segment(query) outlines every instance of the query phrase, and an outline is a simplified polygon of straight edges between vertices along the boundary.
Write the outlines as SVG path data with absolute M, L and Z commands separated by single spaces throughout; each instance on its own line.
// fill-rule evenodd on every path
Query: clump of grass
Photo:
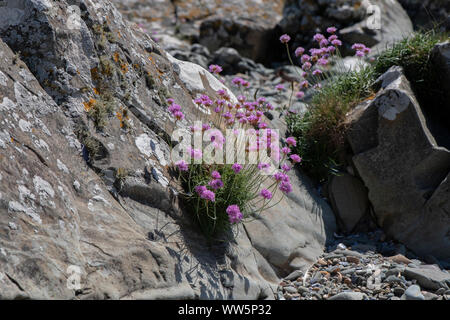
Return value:
M 253 171 L 254 167 L 248 170 L 244 170 L 238 174 L 235 174 L 230 165 L 221 165 L 220 169 L 216 166 L 221 175 L 224 187 L 215 191 L 215 202 L 206 201 L 197 194 L 194 189 L 196 186 L 207 185 L 211 178 L 211 173 L 214 169 L 213 166 L 197 165 L 191 165 L 189 173 L 186 173 L 183 178 L 185 190 L 190 190 L 189 196 L 185 197 L 185 203 L 189 211 L 194 213 L 194 217 L 203 233 L 207 239 L 211 240 L 219 236 L 227 235 L 232 227 L 226 209 L 231 204 L 237 205 L 241 210 L 244 219 L 249 218 L 254 210 L 250 203 L 259 196 L 257 188 L 261 185 L 254 180 L 260 178 L 259 174 Z
M 302 155 L 304 170 L 314 179 L 318 181 L 326 180 L 329 173 L 335 171 L 345 159 L 345 136 L 346 128 L 344 121 L 347 113 L 360 102 L 374 93 L 372 86 L 375 78 L 375 73 L 373 68 L 369 66 L 359 71 L 345 73 L 334 78 L 321 90 L 313 96 L 308 111 L 303 115 L 290 114 L 286 118 L 288 129 L 291 135 L 297 138 L 296 152 Z
M 108 97 L 103 95 L 98 99 L 90 99 L 89 102 L 84 102 L 85 110 L 94 123 L 97 129 L 102 130 L 106 126 L 107 122 L 107 118 L 111 115 L 114 110 L 114 104 L 111 97 Z
M 87 152 L 89 157 L 88 161 L 91 162 L 100 154 L 101 147 L 100 142 L 93 137 L 91 135 L 87 129 L 82 127 L 80 127 L 75 130 L 76 135 L 82 144 L 83 144 Z
M 115 173 L 115 184 L 121 189 L 125 180 L 130 174 L 128 170 L 124 168 L 118 168 Z

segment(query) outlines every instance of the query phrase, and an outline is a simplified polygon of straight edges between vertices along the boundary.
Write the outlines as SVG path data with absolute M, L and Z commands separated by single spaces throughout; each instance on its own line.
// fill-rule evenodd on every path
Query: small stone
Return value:
M 358 264 L 360 263 L 360 259 L 356 257 L 352 256 L 347 256 L 346 258 L 347 262 L 351 263 Z
M 425 298 L 421 292 L 421 290 L 419 286 L 417 285 L 412 285 L 407 289 L 401 299 L 404 300 L 425 300 Z
M 294 271 L 286 277 L 285 276 L 285 280 L 287 280 L 291 281 L 298 278 L 303 276 L 303 272 L 300 270 L 296 270 Z
M 337 246 L 337 248 L 343 250 L 347 249 L 347 248 L 343 243 L 339 243 Z
M 401 297 L 404 293 L 405 291 L 406 290 L 400 287 L 397 287 L 393 289 L 394 295 L 398 297 Z
M 327 261 L 323 260 L 325 259 L 319 258 L 317 262 L 317 264 L 324 266 L 328 264 Z
M 388 259 L 396 263 L 409 264 L 413 262 L 404 256 L 400 254 L 397 254 L 397 255 L 389 257 Z
M 363 300 L 368 297 L 364 294 L 360 292 L 342 292 L 329 298 L 327 299 L 330 300 Z
M 298 291 L 295 287 L 291 286 L 287 286 L 283 288 L 285 289 L 284 290 L 289 293 L 292 294 L 297 293 Z

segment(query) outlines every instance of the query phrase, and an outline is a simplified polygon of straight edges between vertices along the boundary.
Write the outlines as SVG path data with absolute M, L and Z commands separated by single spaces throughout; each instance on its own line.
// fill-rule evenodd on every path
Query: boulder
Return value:
M 343 173 L 332 177 L 328 189 L 330 202 L 334 211 L 337 215 L 343 226 L 342 226 L 345 232 L 351 232 L 357 224 L 369 211 L 369 201 L 366 188 L 365 187 L 361 180 L 347 173 Z
M 334 26 L 338 28 L 345 45 L 351 45 L 356 42 L 360 42 L 370 47 L 377 46 L 384 48 L 386 44 L 396 40 L 401 39 L 412 32 L 412 24 L 408 16 L 401 6 L 397 1 L 387 0 L 381 0 L 376 2 L 377 10 L 374 11 L 371 1 L 350 0 L 338 1 L 328 1 L 287 0 L 283 12 L 283 18 L 278 26 L 280 32 L 289 34 L 293 39 L 293 47 L 300 45 L 309 47 L 317 45 L 312 42 L 312 37 L 317 31 L 326 32 L 326 28 L 330 26 Z M 346 54 L 352 54 L 348 46 L 341 51 Z M 380 20 L 374 19 L 374 12 L 378 12 L 379 8 Z M 373 28 L 379 21 L 382 28 L 379 29 Z
M 166 98 L 171 97 L 183 107 L 187 118 L 177 124 L 186 129 L 197 118 L 193 98 L 198 94 L 208 94 L 214 98 L 218 89 L 229 90 L 215 77 L 199 65 L 179 60 L 168 54 L 146 34 L 130 25 L 109 1 L 68 1 L 6 0 L 0 10 L 0 33 L 0 231 L 0 298 L 75 299 L 254 299 L 273 298 L 273 290 L 280 278 L 288 274 L 294 266 L 309 267 L 322 252 L 327 238 L 334 229 L 334 219 L 330 209 L 311 188 L 301 187 L 305 180 L 300 178 L 296 192 L 284 202 L 292 208 L 285 213 L 290 219 L 280 219 L 278 207 L 254 223 L 271 236 L 270 248 L 261 234 L 246 225 L 239 226 L 233 242 L 226 245 L 209 246 L 186 212 L 180 208 L 177 187 L 168 171 L 170 147 L 168 143 L 176 122 L 166 109 Z M 113 109 L 95 122 L 87 113 L 96 103 Z M 279 232 L 286 236 L 279 240 Z
M 450 193 L 449 181 L 450 167 L 450 151 L 437 143 L 429 128 L 428 123 L 412 91 L 409 83 L 399 67 L 393 67 L 378 80 L 381 88 L 375 97 L 356 108 L 349 116 L 350 128 L 348 134 L 348 140 L 354 153 L 353 161 L 361 177 L 369 191 L 369 198 L 373 206 L 378 223 L 388 235 L 400 241 L 418 254 L 425 256 L 430 254 L 441 260 L 448 261 L 450 257 L 450 240 L 448 236 L 450 229 L 449 205 Z

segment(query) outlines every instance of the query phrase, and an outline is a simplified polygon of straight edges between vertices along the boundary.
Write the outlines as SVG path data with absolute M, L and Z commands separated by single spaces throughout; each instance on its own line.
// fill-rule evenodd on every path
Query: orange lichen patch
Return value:
M 124 74 L 128 72 L 128 65 L 126 63 L 122 63 L 120 67 L 121 67 L 121 69 Z
M 116 112 L 116 116 L 120 122 L 120 128 L 125 128 L 128 126 L 127 121 L 128 119 L 129 121 L 128 112 L 126 109 L 120 108 L 120 111 Z
M 14 143 L 14 138 L 11 137 L 10 141 L 11 139 L 11 143 Z
M 117 52 L 116 51 L 113 55 L 113 58 L 116 63 L 118 63 L 120 59 L 119 53 Z
M 86 112 L 89 112 L 92 108 L 96 102 L 96 100 L 92 98 L 87 102 L 82 103 L 84 104 L 84 108 Z
M 93 88 L 93 90 L 96 95 L 100 95 L 100 93 L 98 89 L 97 88 Z
M 121 31 L 117 31 L 118 37 L 121 38 L 122 38 L 122 36 L 120 32 Z
M 76 71 L 79 76 L 80 74 L 80 73 L 78 69 Z
M 374 100 L 376 96 L 376 93 L 374 93 L 370 96 L 368 97 L 363 101 L 367 101 Z

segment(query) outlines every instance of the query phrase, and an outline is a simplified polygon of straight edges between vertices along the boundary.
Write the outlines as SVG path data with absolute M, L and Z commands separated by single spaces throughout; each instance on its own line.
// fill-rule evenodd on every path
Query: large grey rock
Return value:
M 333 176 L 329 185 L 329 196 L 334 212 L 338 215 L 340 220 L 343 225 L 344 231 L 351 232 L 362 218 L 368 213 L 369 207 L 369 201 L 366 188 L 365 187 L 361 180 L 349 174 L 344 173 L 338 176 Z
M 422 266 L 419 268 L 413 268 L 407 267 L 404 272 L 404 275 L 408 278 L 417 280 L 421 287 L 432 290 L 437 290 L 441 288 L 448 289 L 450 288 L 450 273 L 442 271 L 438 268 L 425 268 Z
M 443 92 L 447 100 L 450 99 L 450 42 L 449 41 L 437 44 L 432 50 L 430 59 L 432 67 L 437 79 L 440 79 L 440 85 Z M 450 107 L 447 106 L 446 109 L 450 110 Z M 450 114 L 450 111 L 447 112 Z
M 449 189 L 450 151 L 438 144 L 428 127 L 426 119 L 409 85 L 400 68 L 394 67 L 379 79 L 381 88 L 375 98 L 357 107 L 349 117 L 350 125 L 348 139 L 355 155 L 353 161 L 369 192 L 369 198 L 373 206 L 378 222 L 384 229 L 387 234 L 399 240 L 419 254 L 424 256 L 430 254 L 441 260 L 450 260 L 450 240 L 448 236 L 450 229 L 449 204 L 450 194 Z
M 272 242 L 268 249 L 263 236 L 245 225 L 236 230 L 235 241 L 226 246 L 210 247 L 196 230 L 188 214 L 180 209 L 176 186 L 167 171 L 170 148 L 166 141 L 175 126 L 175 121 L 166 110 L 166 98 L 172 97 L 182 106 L 187 117 L 178 126 L 187 127 L 195 118 L 193 98 L 198 92 L 215 97 L 217 89 L 226 89 L 220 81 L 200 66 L 173 58 L 146 35 L 130 26 L 107 0 L 75 2 L 71 1 L 6 0 L 0 10 L 0 95 L 0 271 L 0 298 L 73 299 L 244 299 L 273 298 L 273 289 L 292 268 L 299 266 L 308 267 L 322 251 L 327 237 L 334 228 L 334 221 L 329 207 L 309 188 L 301 186 L 302 178 L 291 200 L 285 200 L 289 217 L 285 222 L 275 210 L 253 223 L 263 225 Z M 112 102 L 114 114 L 105 117 L 104 127 L 99 131 L 85 113 L 91 99 L 102 101 Z M 121 126 L 126 108 L 128 128 Z M 276 238 L 280 230 L 284 239 Z M 300 235 L 290 240 L 289 234 Z M 118 172 L 127 173 L 119 179 Z M 76 286 L 79 272 L 80 287 Z

